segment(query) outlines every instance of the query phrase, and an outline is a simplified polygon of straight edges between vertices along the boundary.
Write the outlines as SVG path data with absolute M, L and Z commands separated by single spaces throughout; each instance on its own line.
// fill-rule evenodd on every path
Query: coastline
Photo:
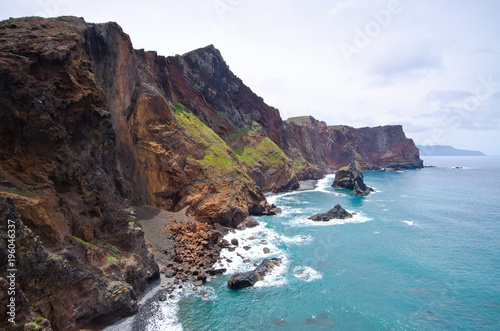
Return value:
M 191 281 L 181 281 L 175 277 L 167 277 L 164 272 L 171 264 L 175 257 L 175 252 L 178 242 L 165 231 L 170 225 L 179 224 L 185 224 L 196 221 L 186 214 L 188 207 L 178 212 L 170 212 L 151 206 L 137 206 L 135 209 L 137 220 L 141 226 L 148 246 L 153 253 L 161 270 L 159 279 L 151 281 L 138 302 L 138 312 L 105 327 L 104 331 L 118 331 L 147 330 L 148 326 L 155 327 L 167 327 L 171 330 L 183 329 L 176 318 L 177 304 L 184 294 L 191 291 L 199 292 L 198 287 L 193 285 Z M 225 247 L 212 267 L 227 268 L 226 274 L 236 272 L 241 266 L 230 266 L 227 260 L 233 261 L 227 256 L 238 257 L 247 262 L 240 251 L 236 252 L 236 247 Z M 267 242 L 259 241 L 256 245 L 251 244 L 252 240 L 243 239 L 243 237 L 253 237 L 244 230 L 230 229 L 221 239 L 229 241 L 233 238 L 239 238 L 241 242 L 240 247 L 250 244 L 245 247 L 266 246 Z M 299 181 L 300 188 L 288 193 L 308 191 L 316 189 L 320 180 Z M 268 254 L 258 254 L 251 259 L 255 260 L 270 257 L 275 257 L 280 255 L 272 245 L 268 245 L 274 251 Z M 286 267 L 286 263 L 277 271 L 271 275 L 275 277 Z M 268 193 L 266 197 L 278 196 L 284 193 Z M 164 321 L 162 326 L 154 325 L 159 320 Z M 163 318 L 154 318 L 162 313 Z M 262 231 L 260 226 L 255 230 Z M 253 264 L 247 264 L 253 268 Z M 207 281 L 211 280 L 210 276 Z

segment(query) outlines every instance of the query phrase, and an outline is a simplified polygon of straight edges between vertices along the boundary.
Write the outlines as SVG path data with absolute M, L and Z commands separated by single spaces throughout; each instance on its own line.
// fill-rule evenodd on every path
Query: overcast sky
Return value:
M 47 17 L 70 15 L 84 17 L 86 21 L 97 23 L 116 21 L 131 37 L 134 47 L 155 50 L 162 55 L 180 54 L 211 44 L 218 48 L 233 72 L 270 105 L 279 109 L 283 118 L 309 114 L 332 125 L 344 124 L 356 127 L 392 124 L 402 124 L 408 137 L 421 145 L 447 144 L 458 148 L 480 150 L 490 155 L 500 155 L 500 1 L 492 0 L 420 0 L 339 0 L 333 1 L 265 0 L 182 0 L 143 1 L 27 0 L 3 0 L 0 4 L 0 19 L 33 15 Z

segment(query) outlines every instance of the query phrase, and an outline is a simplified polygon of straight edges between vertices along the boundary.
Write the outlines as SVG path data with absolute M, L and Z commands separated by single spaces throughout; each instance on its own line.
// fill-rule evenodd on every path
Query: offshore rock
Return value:
M 257 282 L 263 279 L 265 275 L 272 271 L 273 268 L 281 264 L 281 259 L 275 258 L 271 259 L 264 259 L 262 263 L 254 270 L 243 273 L 239 273 L 235 274 L 229 279 L 227 283 L 229 288 L 234 289 L 239 289 L 252 286 Z
M 357 161 L 352 161 L 349 165 L 342 168 L 337 171 L 332 187 L 354 190 L 353 191 L 356 196 L 367 196 L 371 192 L 373 192 L 373 189 L 369 187 L 364 183 L 363 176 L 360 165 Z
M 330 220 L 333 219 L 343 219 L 352 218 L 353 216 L 354 215 L 348 212 L 338 204 L 335 207 L 327 212 L 323 213 L 318 213 L 308 218 L 315 221 L 321 221 L 325 222 Z

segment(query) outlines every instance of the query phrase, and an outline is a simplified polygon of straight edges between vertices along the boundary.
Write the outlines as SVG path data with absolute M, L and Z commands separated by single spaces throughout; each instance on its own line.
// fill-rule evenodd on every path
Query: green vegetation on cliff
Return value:
M 298 124 L 304 123 L 306 121 L 311 117 L 309 116 L 299 116 L 295 117 L 292 117 L 287 119 L 287 121 L 288 121 Z
M 292 163 L 291 159 L 272 141 L 266 136 L 257 146 L 253 147 L 247 146 L 240 149 L 236 149 L 235 152 L 240 160 L 242 162 L 246 165 L 251 167 L 255 166 L 259 164 L 265 164 L 269 166 L 281 166 L 288 163 Z
M 205 172 L 212 176 L 222 176 L 237 172 L 240 172 L 238 161 L 235 158 L 234 154 L 230 148 L 211 128 L 204 124 L 201 120 L 182 104 L 176 103 L 174 107 L 174 115 L 179 125 L 186 135 L 190 136 L 195 142 L 205 145 L 205 157 L 196 161 L 201 164 Z

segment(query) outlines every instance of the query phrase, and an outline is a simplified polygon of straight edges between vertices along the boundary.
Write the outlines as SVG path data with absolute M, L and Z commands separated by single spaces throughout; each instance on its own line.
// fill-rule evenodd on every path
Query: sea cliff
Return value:
M 159 277 L 159 267 L 145 240 L 143 231 L 135 215 L 134 206 L 150 205 L 170 211 L 187 210 L 188 215 L 210 227 L 217 225 L 235 228 L 253 224 L 252 215 L 272 214 L 277 210 L 267 202 L 263 192 L 281 192 L 297 189 L 299 180 L 317 178 L 354 160 L 366 169 L 393 167 L 416 168 L 423 166 L 413 141 L 405 137 L 401 126 L 356 129 L 344 126 L 331 127 L 310 117 L 282 120 L 278 110 L 268 105 L 230 71 L 219 51 L 211 45 L 186 54 L 169 57 L 159 56 L 156 52 L 133 49 L 131 40 L 116 23 L 92 24 L 75 17 L 44 18 L 31 17 L 0 21 L 0 201 L 2 224 L 12 218 L 16 221 L 19 277 L 16 282 L 27 312 L 18 327 L 39 318 L 56 330 L 75 330 L 83 328 L 97 328 L 136 311 L 138 298 L 150 280 Z M 2 265 L 6 265 L 7 250 L 3 239 L 0 254 Z M 2 268 L 0 278 L 7 276 Z

